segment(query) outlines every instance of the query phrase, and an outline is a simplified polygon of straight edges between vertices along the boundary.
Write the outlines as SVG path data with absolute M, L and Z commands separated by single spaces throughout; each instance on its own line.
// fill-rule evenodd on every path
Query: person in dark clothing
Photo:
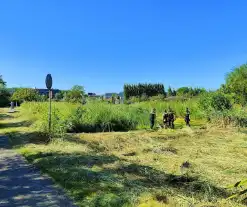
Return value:
M 163 116 L 163 123 L 165 128 L 169 127 L 168 126 L 168 115 L 167 110 L 165 110 Z
M 150 128 L 153 129 L 155 123 L 156 115 L 156 109 L 155 108 L 151 111 L 150 116 Z
M 172 129 L 174 129 L 174 125 L 175 117 L 174 112 L 170 109 L 172 108 L 169 108 L 168 117 L 168 126 Z
M 186 126 L 189 126 L 190 128 L 190 112 L 188 108 L 186 108 L 186 112 L 185 119 Z

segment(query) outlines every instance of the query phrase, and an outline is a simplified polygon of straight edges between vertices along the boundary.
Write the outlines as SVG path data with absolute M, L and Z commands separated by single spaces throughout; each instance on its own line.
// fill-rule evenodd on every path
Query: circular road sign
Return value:
M 48 90 L 49 88 L 49 91 L 52 87 L 52 78 L 51 74 L 47 74 L 46 79 L 45 83 L 46 81 L 46 86 Z

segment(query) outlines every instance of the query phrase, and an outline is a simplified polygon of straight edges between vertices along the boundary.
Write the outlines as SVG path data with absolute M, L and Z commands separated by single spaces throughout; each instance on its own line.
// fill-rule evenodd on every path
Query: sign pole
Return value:
M 49 112 L 48 117 L 48 123 L 49 135 L 51 135 L 51 104 L 52 92 L 51 88 L 52 90 L 52 78 L 51 74 L 47 74 L 46 79 L 46 86 L 49 91 L 49 103 L 48 114 Z
M 51 92 L 53 91 L 49 90 L 49 115 L 48 122 L 49 130 L 49 134 L 51 131 L 51 94 L 52 96 Z

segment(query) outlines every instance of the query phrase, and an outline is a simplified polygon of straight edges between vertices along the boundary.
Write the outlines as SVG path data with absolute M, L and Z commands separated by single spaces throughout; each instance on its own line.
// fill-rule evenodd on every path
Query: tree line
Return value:
M 160 97 L 160 98 L 177 96 L 184 97 L 190 97 L 197 96 L 202 94 L 209 93 L 203 88 L 181 87 L 176 90 L 169 87 L 166 92 L 164 85 L 160 83 L 154 84 L 144 84 L 141 83 L 137 84 L 124 84 L 124 96 L 126 100 L 133 98 L 138 98 L 143 100 L 147 100 L 153 97 Z M 221 99 L 223 96 L 227 99 L 231 100 L 231 102 L 243 105 L 247 105 L 247 64 L 244 64 L 234 69 L 226 75 L 225 79 L 225 83 L 221 85 L 219 89 L 214 92 L 215 93 L 221 94 Z M 37 90 L 29 88 L 15 88 L 13 95 L 11 92 L 6 86 L 6 83 L 0 74 L 0 107 L 8 106 L 11 101 L 16 101 L 20 103 L 24 101 L 46 101 L 48 97 L 43 95 L 40 95 Z M 65 91 L 61 91 L 55 95 L 54 100 L 58 101 L 62 100 L 70 102 L 82 102 L 86 97 L 84 87 L 76 85 L 69 90 Z
M 138 98 L 142 100 L 145 100 L 151 97 L 164 97 L 162 98 L 168 97 L 172 97 L 176 96 L 187 97 L 185 98 L 201 95 L 199 94 L 203 93 L 207 91 L 203 88 L 202 88 L 182 87 L 177 89 L 178 90 L 173 89 L 169 86 L 166 92 L 163 84 L 144 84 L 138 83 L 140 84 L 125 84 L 124 87 L 124 96 L 126 100 L 136 98 Z

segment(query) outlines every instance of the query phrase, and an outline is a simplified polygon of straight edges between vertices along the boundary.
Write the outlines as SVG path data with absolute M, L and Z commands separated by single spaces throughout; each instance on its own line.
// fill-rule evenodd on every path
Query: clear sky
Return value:
M 54 88 L 67 89 L 76 84 L 84 86 L 87 92 L 93 92 L 100 93 L 121 91 L 124 83 L 148 82 L 152 83 L 163 82 L 166 88 L 170 85 L 175 88 L 183 86 L 197 86 L 214 89 L 224 82 L 224 75 L 234 67 L 247 62 L 247 37 L 246 16 L 247 0 L 126 0 L 35 0 L 2 0 L 0 6 L 0 71 L 9 87 L 16 87 L 20 86 L 44 88 L 45 84 L 44 80 L 47 73 L 51 73 L 54 81 Z

